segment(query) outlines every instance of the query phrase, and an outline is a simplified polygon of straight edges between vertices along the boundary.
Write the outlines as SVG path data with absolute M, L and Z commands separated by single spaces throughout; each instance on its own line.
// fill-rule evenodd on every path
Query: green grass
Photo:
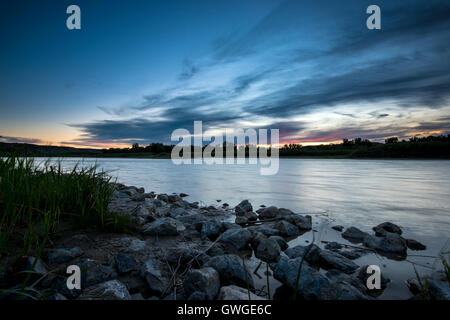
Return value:
M 101 171 L 95 166 L 88 168 L 81 168 L 77 166 L 67 173 L 63 170 L 60 162 L 55 165 L 48 162 L 38 164 L 31 158 L 20 158 L 13 156 L 0 158 L 0 257 L 15 244 L 14 251 L 18 246 L 22 254 L 42 251 L 50 235 L 57 230 L 62 222 L 67 222 L 73 228 L 95 227 L 101 230 L 112 231 L 123 231 L 128 222 L 126 217 L 108 211 L 108 204 L 111 200 L 114 189 L 111 179 L 105 172 Z

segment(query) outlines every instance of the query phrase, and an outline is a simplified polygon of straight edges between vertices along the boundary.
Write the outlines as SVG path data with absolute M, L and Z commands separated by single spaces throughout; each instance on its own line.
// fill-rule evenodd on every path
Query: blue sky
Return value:
M 98 147 L 157 142 L 169 143 L 172 131 L 178 128 L 192 129 L 193 121 L 202 119 L 204 128 L 217 132 L 230 127 L 280 128 L 282 142 L 326 143 L 348 138 L 361 137 L 381 141 L 390 136 L 410 137 L 416 135 L 450 133 L 450 3 L 446 1 L 370 1 L 360 0 L 338 1 L 263 0 L 245 1 L 188 0 L 184 1 L 48 1 L 6 1 L 0 3 L 0 36 L 2 43 L 0 57 L 0 140 Z M 69 31 L 66 27 L 66 7 L 71 4 L 79 4 L 82 14 L 82 30 Z M 382 12 L 382 30 L 366 29 L 366 7 L 371 4 L 379 5 Z

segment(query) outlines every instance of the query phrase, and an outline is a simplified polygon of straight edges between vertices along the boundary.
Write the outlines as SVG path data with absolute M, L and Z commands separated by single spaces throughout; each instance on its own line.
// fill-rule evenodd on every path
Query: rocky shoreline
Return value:
M 68 230 L 57 235 L 50 246 L 36 262 L 34 257 L 19 257 L 6 262 L 0 271 L 0 286 L 14 291 L 23 279 L 23 271 L 34 269 L 31 276 L 40 292 L 48 292 L 44 299 L 57 300 L 75 299 L 90 300 L 104 299 L 123 300 L 254 300 L 275 299 L 265 287 L 258 287 L 254 279 L 257 270 L 252 270 L 245 264 L 249 257 L 260 260 L 258 268 L 265 269 L 264 277 L 277 280 L 295 297 L 310 300 L 374 300 L 389 284 L 389 279 L 381 276 L 381 289 L 369 290 L 366 285 L 368 276 L 367 265 L 360 266 L 353 260 L 372 252 L 388 256 L 406 257 L 408 248 L 414 250 L 425 250 L 425 246 L 417 241 L 403 238 L 401 227 L 387 221 L 373 228 L 374 234 L 370 234 L 353 227 L 333 226 L 352 246 L 330 241 L 323 249 L 313 242 L 308 245 L 289 246 L 288 241 L 308 232 L 314 232 L 313 219 L 310 215 L 297 214 L 288 209 L 271 206 L 255 209 L 246 199 L 233 208 L 225 203 L 219 206 L 203 206 L 197 202 L 192 203 L 185 200 L 186 194 L 162 194 L 148 193 L 142 188 L 117 184 L 109 210 L 130 216 L 132 230 L 126 234 L 101 233 L 93 230 L 74 231 Z M 444 274 L 439 272 L 426 278 L 429 296 L 434 299 L 450 299 L 450 288 Z M 81 290 L 69 290 L 66 285 L 66 270 L 68 265 L 78 265 L 82 272 Z M 416 299 L 422 299 L 421 283 L 416 279 L 410 279 L 407 284 Z M 2 293 L 0 299 L 13 299 L 12 293 Z

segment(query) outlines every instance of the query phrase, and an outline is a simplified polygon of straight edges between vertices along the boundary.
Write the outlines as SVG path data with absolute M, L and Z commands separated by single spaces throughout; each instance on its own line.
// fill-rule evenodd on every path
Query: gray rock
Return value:
M 270 236 L 269 239 L 273 239 L 273 240 L 277 241 L 278 245 L 279 245 L 281 250 L 284 251 L 287 249 L 288 249 L 289 246 L 285 239 L 280 236 Z
M 402 233 L 402 231 L 400 227 L 390 222 L 385 222 L 383 223 L 382 223 L 373 228 L 377 236 L 381 236 L 384 234 L 384 230 L 385 231 L 392 233 L 395 233 L 401 235 Z
M 130 243 L 128 247 L 128 249 L 134 252 L 140 251 L 145 249 L 147 245 L 146 242 L 138 239 L 133 239 Z
M 150 224 L 144 227 L 143 233 L 147 235 L 170 236 L 175 236 L 185 229 L 184 225 L 180 222 L 172 218 L 161 218 Z
M 220 235 L 223 227 L 223 225 L 221 222 L 214 220 L 209 220 L 211 221 L 204 222 L 201 227 L 201 231 L 200 231 L 202 239 L 206 239 L 207 238 L 213 241 Z
M 237 215 L 235 221 L 235 223 L 241 225 L 256 221 L 258 217 L 255 212 L 249 211 L 247 212 L 246 212 L 241 215 Z
M 175 248 L 169 250 L 166 258 L 168 263 L 173 266 L 177 267 L 178 266 L 187 267 L 189 266 L 197 268 L 203 265 L 210 258 L 206 254 L 199 250 L 187 248 Z
M 249 243 L 252 237 L 250 232 L 249 230 L 240 228 L 242 229 L 230 229 L 224 232 L 219 242 L 228 243 L 232 245 L 238 250 L 240 250 L 246 247 Z
M 244 288 L 233 285 L 229 285 L 231 286 L 225 286 L 221 288 L 218 296 L 218 300 L 267 300 L 263 298 L 258 296 Z
M 303 216 L 296 214 L 291 214 L 293 215 L 286 216 L 284 219 L 290 223 L 296 226 L 300 229 L 303 230 L 311 230 L 312 228 L 312 220 L 311 216 L 307 215 L 308 216 Z
M 358 265 L 357 265 L 349 259 L 335 252 L 326 250 L 321 250 L 320 255 L 319 266 L 324 269 L 328 270 L 329 269 L 334 269 L 339 270 L 347 274 L 352 274 L 357 268 L 358 270 Z
M 157 199 L 163 201 L 167 203 L 169 202 L 169 198 L 167 194 L 159 194 L 157 197 Z
M 182 216 L 187 216 L 191 214 L 191 212 L 190 212 L 185 209 L 181 207 L 177 207 L 170 210 L 170 216 L 173 218 L 178 218 Z
M 125 285 L 117 280 L 111 280 L 106 282 L 94 285 L 84 290 L 82 294 L 80 295 L 78 299 L 83 300 L 131 300 L 131 297 Z
M 250 230 L 252 232 L 260 232 L 266 236 L 268 237 L 272 236 L 276 236 L 280 235 L 280 231 L 267 225 L 261 225 L 259 226 L 253 226 L 246 229 Z
M 79 259 L 78 265 L 81 271 L 81 278 L 82 288 L 87 288 L 87 287 L 101 283 L 116 277 L 118 275 L 111 266 L 106 266 L 99 263 L 91 259 Z
M 330 242 L 325 245 L 325 249 L 333 251 L 338 251 L 344 247 L 340 244 L 336 242 Z
M 367 236 L 364 240 L 364 245 L 367 247 L 383 253 L 388 253 L 392 254 L 405 256 L 407 253 L 407 249 L 406 240 L 396 233 L 386 232 L 385 236 L 383 237 Z
M 133 271 L 137 269 L 136 265 L 133 259 L 130 255 L 119 253 L 114 257 L 118 273 L 121 274 L 127 273 Z
M 259 212 L 259 218 L 263 220 L 268 219 L 273 219 L 277 217 L 278 213 L 278 208 L 274 206 L 270 206 L 263 209 Z
M 244 269 L 243 260 L 236 255 L 230 254 L 225 255 L 212 257 L 209 261 L 204 264 L 204 267 L 211 267 L 215 269 L 220 275 L 220 281 L 222 285 L 226 285 L 233 284 L 240 286 L 247 287 L 247 283 L 252 289 L 254 286 L 253 278 L 247 268 Z
M 73 247 L 75 248 L 62 248 L 54 249 L 50 250 L 47 254 L 47 259 L 48 263 L 53 264 L 55 264 L 64 263 L 74 259 L 75 258 L 80 256 L 84 253 L 82 249 L 78 247 Z
M 289 258 L 293 259 L 298 258 L 302 258 L 304 257 L 305 259 L 309 264 L 314 266 L 318 266 L 320 261 L 320 254 L 322 250 L 316 245 L 312 244 L 308 246 L 304 246 L 298 245 L 294 247 L 290 248 L 285 251 L 285 253 Z
M 238 204 L 235 208 L 235 211 L 236 215 L 243 215 L 247 212 L 249 212 L 253 211 L 253 207 L 252 206 L 248 200 L 244 200 Z
M 192 269 L 187 273 L 183 282 L 184 293 L 188 296 L 196 292 L 202 292 L 206 294 L 208 300 L 211 300 L 215 298 L 219 291 L 220 286 L 220 282 L 219 273 L 215 269 L 210 267 L 199 269 Z
M 256 251 L 255 252 L 255 256 L 263 261 L 271 263 L 272 262 L 277 262 L 280 256 L 281 250 L 281 249 L 276 240 L 268 238 L 269 239 L 263 239 L 259 244 Z
M 207 294 L 203 292 L 197 291 L 195 291 L 189 296 L 187 300 L 194 301 L 204 301 L 209 300 Z
M 141 269 L 141 277 L 145 279 L 151 290 L 159 295 L 163 294 L 167 290 L 169 289 L 169 283 L 168 279 L 164 276 L 156 259 L 151 258 L 144 263 Z
M 262 240 L 267 239 L 267 236 L 266 236 L 262 233 L 258 231 L 251 231 L 252 237 L 250 244 L 254 251 L 255 250 L 256 250 L 259 244 Z
M 354 227 L 350 227 L 349 229 L 348 227 L 344 233 L 342 233 L 342 237 L 346 239 L 363 242 L 366 237 L 370 235 L 369 234 L 358 229 L 359 228 Z
M 167 199 L 169 203 L 172 203 L 182 200 L 180 196 L 175 194 L 173 195 L 168 195 Z
M 450 287 L 447 279 L 447 282 L 438 280 L 439 279 L 433 278 L 429 278 L 428 280 L 427 278 L 428 293 L 431 297 L 432 299 L 437 300 L 446 300 L 446 301 L 450 300 Z
M 298 227 L 286 221 L 278 221 L 274 226 L 275 229 L 279 230 L 279 234 L 284 237 L 294 237 L 300 235 L 300 233 Z
M 412 250 L 417 250 L 415 251 L 422 250 L 426 250 L 426 246 L 419 242 L 413 239 L 406 239 L 406 243 L 408 248 Z
M 344 228 L 342 225 L 334 225 L 336 226 L 332 226 L 332 230 L 333 229 L 337 231 L 342 232 Z

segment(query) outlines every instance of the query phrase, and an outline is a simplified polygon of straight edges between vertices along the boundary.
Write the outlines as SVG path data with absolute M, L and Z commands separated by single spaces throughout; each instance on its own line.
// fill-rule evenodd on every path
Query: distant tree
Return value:
M 398 143 L 398 139 L 399 141 L 398 137 L 392 137 L 385 139 L 385 143 L 388 144 Z

